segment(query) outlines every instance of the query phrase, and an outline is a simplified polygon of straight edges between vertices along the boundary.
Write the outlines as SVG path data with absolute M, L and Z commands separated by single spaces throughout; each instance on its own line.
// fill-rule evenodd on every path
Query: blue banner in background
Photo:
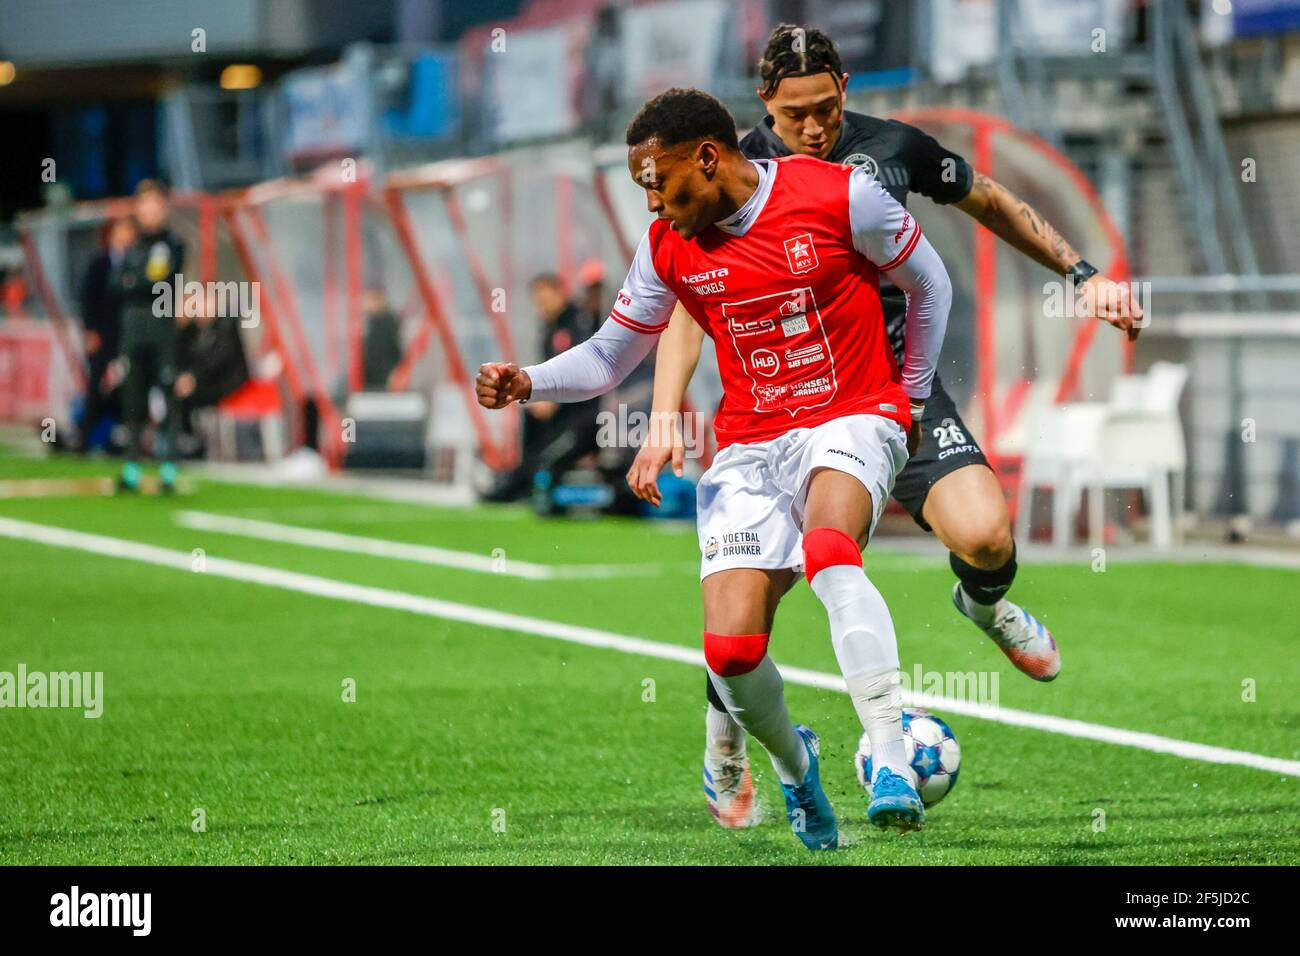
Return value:
M 1237 36 L 1252 36 L 1274 34 L 1300 30 L 1300 0 L 1233 0 L 1232 5 L 1234 30 Z
M 384 123 L 390 135 L 396 139 L 424 140 L 450 138 L 458 133 L 460 118 L 458 80 L 458 57 L 453 53 L 428 52 L 418 55 L 410 62 L 404 101 L 384 113 Z

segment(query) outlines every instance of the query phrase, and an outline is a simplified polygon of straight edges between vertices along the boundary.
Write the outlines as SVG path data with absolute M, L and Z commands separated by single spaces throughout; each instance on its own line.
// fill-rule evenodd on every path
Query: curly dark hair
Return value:
M 666 147 L 703 139 L 712 140 L 734 150 L 740 148 L 734 119 L 723 103 L 711 95 L 698 89 L 672 88 L 646 102 L 627 127 L 626 142 L 629 148 L 655 137 Z
M 837 84 L 844 72 L 838 51 L 833 41 L 821 30 L 782 23 L 773 30 L 758 66 L 761 95 L 766 99 L 774 94 L 782 79 L 795 76 L 807 76 L 825 72 L 831 74 Z

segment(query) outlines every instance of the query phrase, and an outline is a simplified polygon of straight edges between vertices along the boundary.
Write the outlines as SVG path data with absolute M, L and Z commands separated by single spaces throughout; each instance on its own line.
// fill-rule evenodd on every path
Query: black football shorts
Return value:
M 910 459 L 896 480 L 892 495 L 925 531 L 931 530 L 921 514 L 931 487 L 943 477 L 969 464 L 990 467 L 985 456 L 962 420 L 953 400 L 936 377 L 922 420 L 921 442 L 917 454 Z

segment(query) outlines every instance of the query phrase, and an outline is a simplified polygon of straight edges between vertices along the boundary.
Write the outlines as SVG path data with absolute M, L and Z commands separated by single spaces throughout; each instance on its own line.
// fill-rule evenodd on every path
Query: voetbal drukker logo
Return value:
M 56 893 L 51 898 L 50 925 L 56 927 L 130 927 L 134 936 L 148 936 L 151 930 L 151 893 L 82 893 L 77 885 L 73 885 L 68 893 Z

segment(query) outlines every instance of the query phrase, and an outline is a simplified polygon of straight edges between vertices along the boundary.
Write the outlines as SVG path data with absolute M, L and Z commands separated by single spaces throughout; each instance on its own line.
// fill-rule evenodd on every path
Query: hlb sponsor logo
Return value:
M 779 360 L 776 354 L 768 349 L 758 349 L 751 354 L 751 366 L 755 372 L 768 378 L 775 376 L 779 369 Z

